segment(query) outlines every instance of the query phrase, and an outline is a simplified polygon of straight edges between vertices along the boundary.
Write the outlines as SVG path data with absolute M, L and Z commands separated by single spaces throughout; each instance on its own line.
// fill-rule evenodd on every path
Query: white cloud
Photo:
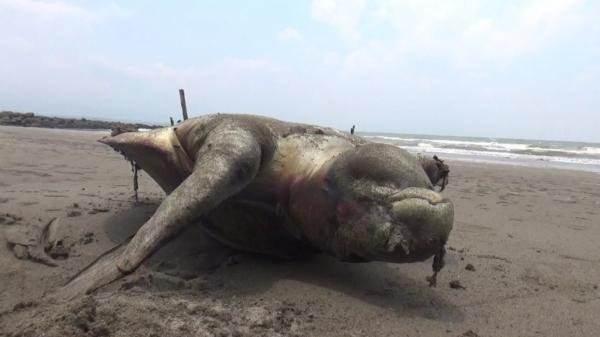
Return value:
M 111 2 L 96 10 L 91 10 L 62 1 L 17 0 L 0 0 L 0 11 L 6 14 L 8 13 L 20 15 L 28 15 L 33 18 L 44 19 L 50 21 L 58 20 L 66 18 L 75 18 L 83 20 L 94 20 L 109 16 L 126 16 L 131 14 L 130 12 L 116 4 Z
M 389 54 L 420 56 L 418 55 L 438 55 L 460 65 L 491 62 L 511 63 L 516 57 L 542 49 L 591 21 L 581 9 L 584 0 L 529 0 L 513 4 L 476 2 L 465 0 L 444 1 L 424 0 L 354 0 L 350 1 L 334 0 L 313 0 L 311 8 L 313 19 L 326 23 L 336 30 L 344 40 L 354 47 L 353 55 L 347 54 L 348 58 L 360 57 L 366 62 L 365 57 L 356 54 L 357 49 L 367 48 L 374 43 L 385 44 Z M 365 37 L 383 33 L 385 37 L 383 41 Z
M 89 32 L 99 23 L 110 18 L 131 15 L 125 10 L 112 2 L 97 8 L 91 9 L 75 5 L 62 1 L 54 1 L 50 2 L 31 0 L 0 0 L 0 22 L 2 22 L 2 29 L 0 29 L 0 43 L 5 51 L 14 48 L 18 51 L 26 47 L 36 47 L 51 44 L 55 41 L 63 42 L 82 37 Z
M 0 0 L 0 21 L 4 25 L 0 32 L 0 40 L 18 40 L 20 44 L 26 43 L 33 45 L 46 41 L 50 37 L 55 36 L 62 39 L 79 35 L 89 30 L 96 19 L 95 14 L 84 8 L 58 1 L 54 2 L 47 2 L 28 0 Z
M 296 29 L 291 27 L 287 27 L 278 33 L 278 37 L 283 40 L 301 40 L 302 36 L 300 32 Z
M 89 67 L 90 59 L 89 41 L 98 27 L 112 18 L 129 14 L 116 4 L 106 4 L 93 8 L 89 8 L 62 1 L 6 0 L 0 0 L 0 21 L 2 25 L 0 32 L 0 90 L 4 102 L 7 97 L 22 101 L 23 106 L 29 106 L 28 95 L 37 96 L 36 104 L 49 107 L 63 99 L 67 102 L 71 101 L 70 97 L 75 94 L 81 102 L 87 99 L 92 100 L 101 92 L 107 92 L 109 87 L 103 86 L 103 79 L 93 72 L 97 69 Z
M 357 41 L 360 37 L 358 27 L 367 7 L 367 0 L 313 0 L 311 7 L 311 15 L 317 20 L 332 26 L 336 29 L 345 40 L 352 41 Z
M 59 1 L 52 2 L 48 2 L 28 0 L 0 0 L 0 12 L 3 12 L 5 15 L 9 13 L 15 15 L 26 15 L 39 20 L 53 21 L 65 18 L 77 18 L 83 20 L 90 20 L 93 16 L 90 12 L 81 7 L 76 6 Z
M 577 13 L 577 7 L 582 2 L 577 0 L 547 0 L 529 2 L 526 6 L 513 11 L 507 16 L 494 19 L 487 17 L 476 18 L 464 30 L 462 35 L 458 39 L 457 44 L 460 48 L 459 59 L 465 62 L 470 62 L 473 58 L 481 57 L 494 59 L 509 63 L 513 58 L 526 53 L 534 52 L 548 45 L 565 34 L 571 33 L 571 29 L 586 22 Z
M 108 3 L 95 8 L 89 8 L 75 5 L 62 1 L 12 0 L 0 0 L 0 22 L 2 22 L 2 29 L 0 29 L 0 48 L 3 52 L 0 56 L 0 62 L 7 64 L 19 64 L 24 63 L 23 56 L 30 60 L 34 59 L 41 60 L 52 58 L 60 59 L 61 55 L 73 55 L 79 52 L 77 48 L 64 48 L 67 44 L 75 45 L 85 42 L 85 38 L 99 25 L 113 18 L 128 16 L 132 13 L 113 3 Z
M 143 65 L 135 64 L 125 64 L 105 59 L 99 58 L 92 61 L 91 65 L 115 72 L 135 81 L 151 82 L 157 85 L 170 87 L 174 86 L 201 85 L 229 85 L 245 81 L 253 75 L 260 74 L 275 74 L 281 71 L 282 67 L 268 60 L 260 58 L 228 58 L 212 64 L 200 66 L 180 67 L 166 64 L 159 61 Z
M 372 42 L 367 45 L 350 50 L 344 56 L 341 64 L 348 70 L 358 71 L 359 70 L 365 70 L 371 72 L 378 70 L 383 70 L 397 62 L 398 51 L 390 49 L 390 47 L 378 42 Z

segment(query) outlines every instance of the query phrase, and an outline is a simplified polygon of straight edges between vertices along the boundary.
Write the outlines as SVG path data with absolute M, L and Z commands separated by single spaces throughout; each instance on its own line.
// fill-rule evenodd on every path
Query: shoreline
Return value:
M 551 170 L 557 170 L 594 173 L 600 174 L 600 165 L 576 163 L 568 163 L 544 160 L 538 160 L 534 159 L 526 160 L 518 160 L 511 158 L 505 158 L 501 159 L 497 158 L 491 158 L 483 156 L 459 156 L 446 153 L 439 153 L 429 152 L 425 153 L 409 151 L 414 154 L 420 153 L 430 156 L 436 154 L 443 160 L 447 161 L 465 163 L 471 163 L 479 165 L 492 165 L 507 166 Z
M 534 159 L 524 160 L 519 160 L 512 158 L 492 157 L 463 155 L 459 155 L 448 153 L 428 152 L 416 151 L 404 148 L 413 155 L 421 154 L 429 156 L 437 155 L 443 160 L 452 162 L 467 163 L 471 163 L 475 165 L 495 165 L 521 167 L 541 169 L 552 169 L 570 171 L 596 173 L 600 174 L 600 165 L 575 163 L 567 163 L 545 160 L 538 160 Z M 96 134 L 105 133 L 109 135 L 112 131 L 109 129 L 94 129 L 72 128 L 60 128 L 37 126 L 0 125 L 0 130 L 5 127 L 8 131 L 12 128 L 18 128 L 36 129 L 41 131 L 46 130 L 88 132 Z
M 587 172 L 600 173 L 600 159 L 595 157 L 591 158 L 574 156 L 566 157 L 533 153 L 529 154 L 495 151 L 490 152 L 475 149 L 453 148 L 421 148 L 421 143 L 418 146 L 398 143 L 397 141 L 424 141 L 478 144 L 483 144 L 495 139 L 480 137 L 468 137 L 424 135 L 410 135 L 368 132 L 363 134 L 359 133 L 357 135 L 374 142 L 379 142 L 400 147 L 414 154 L 432 155 L 436 154 L 444 160 L 449 159 L 464 162 L 472 162 L 480 164 L 491 164 L 548 169 L 574 170 Z M 138 123 L 126 123 L 120 122 L 56 117 L 38 116 L 33 113 L 20 113 L 9 111 L 0 111 L 0 126 L 7 126 L 64 130 L 96 131 L 100 132 L 109 131 L 114 131 L 118 133 L 152 129 L 164 126 L 156 125 L 149 125 Z M 505 139 L 498 139 L 494 141 L 523 142 L 543 142 L 539 140 Z M 564 143 L 577 144 L 600 145 L 595 143 L 548 141 L 542 141 L 549 143 Z M 526 144 L 506 143 L 497 143 L 501 146 L 527 146 Z M 401 137 L 422 137 L 420 138 L 403 138 Z

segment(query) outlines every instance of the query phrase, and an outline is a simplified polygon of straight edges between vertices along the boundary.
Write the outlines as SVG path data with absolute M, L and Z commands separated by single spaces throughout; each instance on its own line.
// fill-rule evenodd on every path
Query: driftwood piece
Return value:
M 17 259 L 27 259 L 29 258 L 28 247 L 23 245 L 17 244 L 15 244 L 12 249 L 13 251 L 13 253 Z
M 68 255 L 68 249 L 64 247 L 61 239 L 58 234 L 60 223 L 60 218 L 54 218 L 43 227 L 38 227 L 30 225 L 23 225 L 13 226 L 5 230 L 5 237 L 16 258 L 21 259 L 26 259 L 49 266 L 58 266 L 53 260 L 54 257 L 65 259 Z M 59 252 L 52 257 L 45 253 L 54 251 Z
M 57 245 L 55 244 L 63 239 L 59 237 L 59 231 L 61 223 L 60 218 L 56 217 L 49 221 L 42 231 L 40 242 L 46 251 Z
M 5 230 L 5 238 L 9 244 L 27 246 L 34 246 L 39 244 L 40 236 L 41 232 L 40 229 L 33 226 L 17 225 L 9 227 Z
M 54 267 L 58 265 L 47 255 L 42 247 L 38 245 L 39 246 L 31 246 L 27 247 L 28 249 L 29 256 L 29 260 L 49 266 Z

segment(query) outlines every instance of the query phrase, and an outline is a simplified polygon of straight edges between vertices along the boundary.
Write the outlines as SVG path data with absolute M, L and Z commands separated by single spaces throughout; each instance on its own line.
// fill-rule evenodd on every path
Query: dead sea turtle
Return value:
M 149 174 L 168 195 L 150 219 L 139 229 L 122 254 L 95 264 L 60 290 L 61 297 L 70 297 L 93 290 L 132 272 L 167 239 L 189 225 L 198 223 L 214 238 L 236 249 L 288 258 L 296 258 L 319 251 L 349 262 L 378 261 L 401 263 L 421 261 L 435 255 L 433 268 L 436 274 L 443 266 L 444 247 L 453 224 L 453 203 L 433 190 L 443 174 L 447 175 L 447 168 L 434 159 L 420 159 L 395 146 L 369 142 L 361 138 L 332 129 L 286 122 L 259 116 L 224 114 L 214 114 L 187 120 L 178 125 L 146 132 L 130 132 L 104 138 L 100 140 L 126 156 Z

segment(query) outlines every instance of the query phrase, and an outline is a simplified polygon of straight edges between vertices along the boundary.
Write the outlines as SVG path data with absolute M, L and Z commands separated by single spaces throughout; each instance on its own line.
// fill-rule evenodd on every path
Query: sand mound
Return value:
M 307 314 L 288 303 L 282 303 L 278 306 L 246 305 L 232 301 L 209 299 L 179 292 L 147 293 L 143 290 L 130 290 L 111 293 L 102 293 L 95 296 L 88 296 L 71 302 L 47 303 L 31 309 L 17 309 L 3 320 L 7 324 L 8 336 L 141 336 L 301 336 L 306 327 Z M 11 320 L 11 315 L 19 319 Z

